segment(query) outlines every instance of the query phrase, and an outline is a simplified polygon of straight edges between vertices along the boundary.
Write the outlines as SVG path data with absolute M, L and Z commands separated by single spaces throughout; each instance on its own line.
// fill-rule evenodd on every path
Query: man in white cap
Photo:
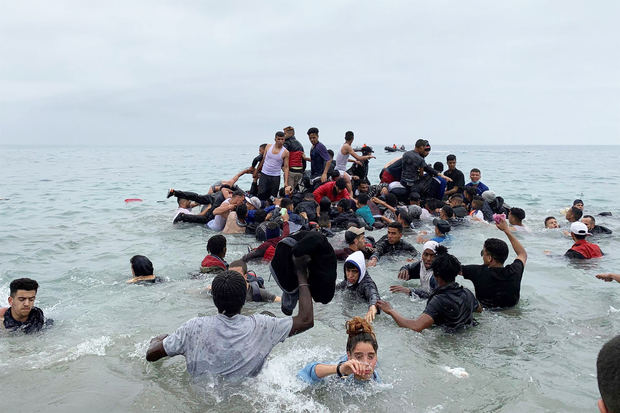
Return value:
M 569 258 L 582 259 L 598 258 L 602 256 L 603 254 L 598 245 L 586 241 L 586 236 L 591 235 L 588 231 L 587 226 L 581 222 L 577 221 L 572 223 L 570 227 L 571 236 L 574 241 L 573 245 L 564 255 Z
M 358 228 L 354 226 L 350 226 L 345 233 L 345 241 L 349 246 L 342 249 L 336 250 L 335 249 L 335 253 L 338 260 L 345 260 L 354 252 L 358 251 L 362 251 L 366 259 L 369 259 L 374 251 L 374 249 L 367 246 L 366 244 L 365 233 L 364 228 Z

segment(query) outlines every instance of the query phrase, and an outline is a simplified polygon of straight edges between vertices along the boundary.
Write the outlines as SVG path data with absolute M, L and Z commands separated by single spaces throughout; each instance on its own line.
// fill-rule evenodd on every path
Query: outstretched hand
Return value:
M 603 280 L 607 282 L 615 281 L 620 283 L 620 274 L 606 273 L 602 273 L 604 274 L 598 274 L 597 273 L 596 278 Z
M 389 315 L 392 313 L 393 309 L 391 305 L 387 302 L 382 300 L 378 300 L 376 304 L 376 305 L 380 310 Z
M 394 286 L 390 286 L 390 292 L 395 293 L 404 293 L 409 295 L 411 292 L 412 291 L 408 288 L 404 286 L 398 285 L 392 285 Z

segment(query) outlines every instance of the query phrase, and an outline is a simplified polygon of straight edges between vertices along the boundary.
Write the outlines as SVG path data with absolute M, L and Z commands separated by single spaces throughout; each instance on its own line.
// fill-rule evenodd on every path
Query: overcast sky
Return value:
M 614 1 L 330 1 L 2 1 L 0 8 L 0 144 L 180 144 L 245 143 L 270 141 L 276 131 L 291 123 L 305 144 L 307 127 L 317 126 L 324 143 L 340 143 L 346 130 L 355 130 L 357 142 L 411 144 L 419 137 L 429 138 L 433 144 L 620 144 L 620 2 Z

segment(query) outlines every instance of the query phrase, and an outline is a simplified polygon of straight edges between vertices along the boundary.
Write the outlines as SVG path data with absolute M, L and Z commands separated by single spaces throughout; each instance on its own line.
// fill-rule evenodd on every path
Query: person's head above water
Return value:
M 20 278 L 13 280 L 10 284 L 10 295 L 8 298 L 8 302 L 11 309 L 11 313 L 14 318 L 19 321 L 26 321 L 34 305 L 39 284 L 35 280 L 28 278 Z
M 580 220 L 583 214 L 582 210 L 576 207 L 572 207 L 567 210 L 566 215 L 566 220 L 569 222 L 575 222 Z
M 584 204 L 582 200 L 581 199 L 577 199 L 573 201 L 572 207 L 578 208 L 579 209 L 583 211 L 584 207 Z
M 587 226 L 589 231 L 592 231 L 596 225 L 596 221 L 594 217 L 591 215 L 584 215 L 582 219 L 581 217 L 581 222 L 583 222 Z
M 598 402 L 598 406 L 601 413 L 620 413 L 620 334 L 606 343 L 601 349 L 598 355 L 596 364 L 597 370 L 597 376 L 598 386 L 601 396 Z
M 485 241 L 481 254 L 483 258 L 484 265 L 491 267 L 502 267 L 509 254 L 509 250 L 507 244 L 502 240 L 495 238 L 490 238 Z
M 354 359 L 368 366 L 368 369 L 364 375 L 356 375 L 355 378 L 361 380 L 369 380 L 373 375 L 374 370 L 376 366 L 377 360 L 378 343 L 371 324 L 361 317 L 353 317 L 351 320 L 347 321 L 346 326 L 348 337 L 346 348 L 348 360 Z
M 209 254 L 217 256 L 221 258 L 225 257 L 227 246 L 226 238 L 222 235 L 218 234 L 213 236 L 208 240 L 206 248 Z
M 433 262 L 431 268 L 432 268 L 434 277 L 436 278 L 440 285 L 444 284 L 448 284 L 454 282 L 458 274 L 461 270 L 461 266 L 460 262 L 457 258 L 452 255 L 446 253 L 438 254 Z
M 522 222 L 525 218 L 525 211 L 520 208 L 514 207 L 509 210 L 508 219 L 510 224 L 515 225 L 522 225 Z
M 437 255 L 443 254 L 447 253 L 447 247 L 443 246 L 437 242 L 432 240 L 430 240 L 423 244 L 422 261 L 423 264 L 426 269 L 430 269 Z
M 545 228 L 552 229 L 560 228 L 556 218 L 552 216 L 548 216 L 550 217 L 545 218 L 544 225 L 545 223 Z
M 148 276 L 153 275 L 154 271 L 152 262 L 146 257 L 142 255 L 134 255 L 130 260 L 132 272 L 135 277 Z
M 392 222 L 388 224 L 387 235 L 387 239 L 389 244 L 396 244 L 401 240 L 403 232 L 403 225 L 398 222 Z
M 246 280 L 241 274 L 236 271 L 227 270 L 218 274 L 214 279 L 212 283 L 212 294 L 214 303 L 218 310 L 218 313 L 231 317 L 239 313 L 245 303 L 247 290 Z
M 588 231 L 586 224 L 576 221 L 578 222 L 573 222 L 570 227 L 570 229 L 571 235 L 574 241 L 576 242 L 580 240 L 585 240 L 585 239 L 587 235 L 591 235 Z

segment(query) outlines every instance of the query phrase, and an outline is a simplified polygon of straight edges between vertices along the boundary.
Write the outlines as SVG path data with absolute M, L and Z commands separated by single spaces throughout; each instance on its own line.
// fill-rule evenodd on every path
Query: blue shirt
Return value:
M 310 152 L 311 164 L 311 178 L 318 177 L 322 175 L 325 167 L 325 163 L 331 159 L 327 150 L 325 146 L 321 142 L 317 142 L 316 146 L 313 146 Z
M 475 186 L 477 190 L 477 195 L 482 195 L 482 193 L 490 189 L 484 184 L 480 181 L 479 180 L 477 184 L 475 184 L 471 182 L 465 185 L 467 187 Z
M 357 209 L 355 213 L 359 216 L 363 218 L 366 223 L 371 226 L 375 223 L 375 219 L 368 205 L 365 205 L 358 209 Z
M 316 373 L 316 365 L 325 363 L 312 362 L 308 364 L 302 369 L 298 372 L 297 377 L 303 381 L 310 384 L 315 384 L 323 381 L 324 379 L 317 376 Z M 372 380 L 378 383 L 382 383 L 380 377 L 376 369 L 373 373 Z M 353 375 L 349 375 L 345 380 L 352 382 L 362 382 L 355 379 Z M 340 362 L 344 362 L 348 360 L 346 354 L 337 361 Z

